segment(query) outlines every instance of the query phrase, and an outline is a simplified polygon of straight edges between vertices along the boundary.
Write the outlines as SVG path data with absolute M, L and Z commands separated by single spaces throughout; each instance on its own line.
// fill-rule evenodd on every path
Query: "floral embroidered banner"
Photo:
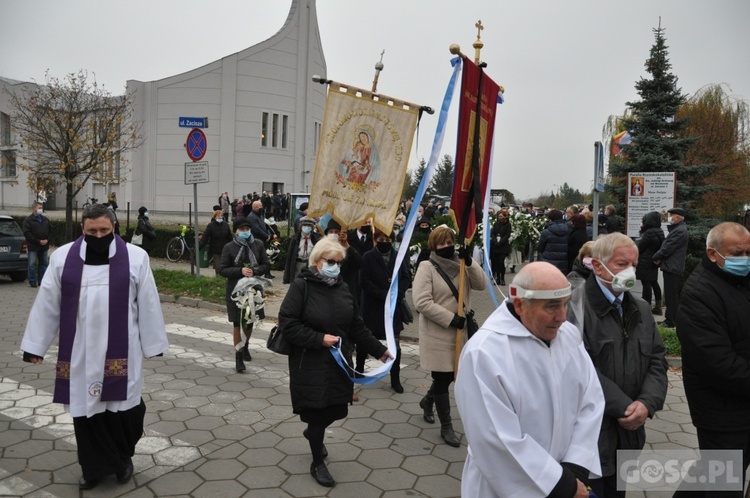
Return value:
M 400 102 L 380 96 L 378 100 L 373 100 L 371 93 L 349 87 L 331 84 L 329 91 L 311 191 L 308 215 L 319 216 L 328 213 L 345 228 L 359 226 L 369 217 L 373 217 L 374 225 L 389 234 L 396 216 L 405 178 L 408 161 L 418 116 L 418 108 L 407 108 Z

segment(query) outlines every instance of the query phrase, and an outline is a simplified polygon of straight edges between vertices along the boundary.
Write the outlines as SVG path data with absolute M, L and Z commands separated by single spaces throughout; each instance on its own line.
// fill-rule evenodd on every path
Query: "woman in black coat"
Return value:
M 587 233 L 586 228 L 586 219 L 584 215 L 579 214 L 575 214 L 570 218 L 571 226 L 568 237 L 568 272 L 572 270 L 574 262 L 578 256 L 582 246 L 591 239 Z
M 636 277 L 641 281 L 643 289 L 642 293 L 642 297 L 646 302 L 650 304 L 653 290 L 653 295 L 655 303 L 651 313 L 658 314 L 662 314 L 662 295 L 660 287 L 658 283 L 658 268 L 653 262 L 653 256 L 660 248 L 665 239 L 663 230 L 661 227 L 661 217 L 659 212 L 653 211 L 643 215 L 641 227 L 640 237 L 637 243 L 639 254 L 638 263 L 636 267 Z
M 362 316 L 365 324 L 372 332 L 375 337 L 381 340 L 386 340 L 384 313 L 385 302 L 390 286 L 391 277 L 395 266 L 397 253 L 393 249 L 394 234 L 388 235 L 379 230 L 375 230 L 375 236 L 376 247 L 366 252 L 362 257 L 364 264 L 360 271 L 360 284 L 362 291 Z M 398 288 L 396 305 L 393 317 L 393 329 L 397 347 L 396 358 L 390 370 L 391 386 L 397 394 L 403 393 L 404 389 L 400 382 L 400 369 L 401 351 L 398 338 L 404 327 L 399 302 L 403 299 L 411 281 L 408 265 L 405 258 L 399 270 Z M 356 368 L 357 372 L 363 372 L 367 353 L 362 348 L 358 346 Z
M 149 214 L 147 209 L 144 205 L 139 208 L 138 224 L 134 233 L 137 235 L 143 234 L 142 244 L 140 246 L 143 250 L 150 254 L 155 244 L 156 235 L 154 229 L 149 220 Z
M 512 229 L 507 217 L 507 211 L 503 210 L 497 215 L 497 220 L 493 226 L 491 232 L 490 261 L 493 274 L 496 282 L 501 286 L 505 286 L 505 260 L 511 249 L 509 240 L 511 235 Z
M 220 210 L 214 211 L 212 219 L 207 226 L 199 243 L 199 249 L 202 250 L 207 244 L 213 259 L 213 266 L 217 275 L 219 275 L 219 270 L 221 255 L 224 246 L 228 243 L 232 241 L 233 236 L 227 220 L 224 217 L 224 213 Z
M 385 346 L 380 343 L 365 326 L 348 288 L 339 275 L 340 265 L 346 254 L 344 249 L 338 242 L 325 238 L 315 245 L 309 259 L 309 267 L 305 268 L 290 286 L 279 311 L 279 326 L 292 348 L 289 356 L 290 392 L 293 411 L 308 425 L 302 434 L 308 439 L 312 455 L 311 474 L 320 485 L 331 487 L 336 485 L 323 460 L 328 454 L 323 442 L 326 428 L 335 421 L 346 417 L 353 393 L 353 384 L 348 373 L 338 365 L 329 348 L 340 343 L 340 353 L 351 365 L 353 344 L 360 344 L 371 354 L 383 361 L 392 356 Z
M 239 217 L 234 220 L 234 229 L 235 235 L 230 243 L 224 246 L 220 257 L 219 274 L 227 279 L 226 288 L 226 303 L 229 321 L 233 323 L 233 342 L 235 350 L 236 371 L 241 372 L 245 370 L 244 360 L 251 361 L 248 342 L 252 332 L 252 323 L 250 323 L 244 332 L 245 337 L 244 344 L 241 335 L 241 318 L 239 309 L 235 301 L 231 297 L 232 292 L 239 281 L 242 277 L 262 276 L 270 269 L 270 265 L 263 242 L 254 239 L 250 230 L 251 224 L 246 218 Z

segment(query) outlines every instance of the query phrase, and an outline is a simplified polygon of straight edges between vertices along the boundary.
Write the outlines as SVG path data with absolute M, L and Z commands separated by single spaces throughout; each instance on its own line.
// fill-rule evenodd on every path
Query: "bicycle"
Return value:
M 86 203 L 83 204 L 82 209 L 86 209 L 88 207 L 92 205 L 98 204 L 98 198 L 94 198 L 87 196 L 86 195 L 87 199 Z
M 186 225 L 182 225 L 180 235 L 172 238 L 168 243 L 166 249 L 166 258 L 171 262 L 176 262 L 180 260 L 186 252 L 192 258 L 192 247 L 189 245 L 185 236 L 189 227 Z

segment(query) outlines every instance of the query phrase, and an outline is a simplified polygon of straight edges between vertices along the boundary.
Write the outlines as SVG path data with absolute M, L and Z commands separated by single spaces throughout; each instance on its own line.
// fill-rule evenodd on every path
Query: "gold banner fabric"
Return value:
M 382 99 L 373 100 L 372 95 L 333 85 L 329 88 L 321 139 L 319 146 L 309 204 L 308 216 L 319 216 L 329 212 L 343 227 L 360 226 L 371 215 L 374 220 L 374 225 L 387 233 L 391 232 L 399 204 L 418 115 L 418 108 L 408 109 L 398 105 L 398 101 Z

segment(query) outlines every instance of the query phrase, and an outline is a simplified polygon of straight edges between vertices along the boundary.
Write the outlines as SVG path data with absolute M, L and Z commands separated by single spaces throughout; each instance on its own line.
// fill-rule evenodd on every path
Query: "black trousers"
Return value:
M 617 491 L 617 474 L 611 474 L 613 475 L 603 477 L 598 479 L 590 479 L 590 486 L 598 498 L 625 498 L 626 494 L 626 491 Z
M 674 327 L 679 303 L 679 293 L 681 284 L 682 276 L 681 274 L 667 272 L 663 272 L 664 284 L 664 304 L 666 305 L 665 320 L 670 326 Z
M 661 289 L 659 285 L 657 280 L 641 280 L 642 286 L 642 299 L 651 305 L 652 289 L 653 291 L 653 296 L 656 301 L 662 301 L 662 296 Z
M 90 417 L 74 417 L 73 421 L 78 453 L 78 459 L 82 469 L 84 480 L 96 480 L 123 470 L 131 461 L 135 448 L 143 433 L 144 419 L 146 411 L 145 402 L 141 399 L 140 404 L 132 409 L 120 412 L 114 412 L 106 411 Z
M 748 465 L 750 462 L 750 431 L 732 432 L 716 431 L 707 429 L 697 428 L 697 436 L 700 450 L 738 449 L 742 450 L 742 482 L 744 486 Z M 693 497 L 700 498 L 704 497 L 719 498 L 741 498 L 744 496 L 743 491 L 677 491 L 672 498 L 682 498 Z M 735 475 L 739 472 L 735 469 Z

